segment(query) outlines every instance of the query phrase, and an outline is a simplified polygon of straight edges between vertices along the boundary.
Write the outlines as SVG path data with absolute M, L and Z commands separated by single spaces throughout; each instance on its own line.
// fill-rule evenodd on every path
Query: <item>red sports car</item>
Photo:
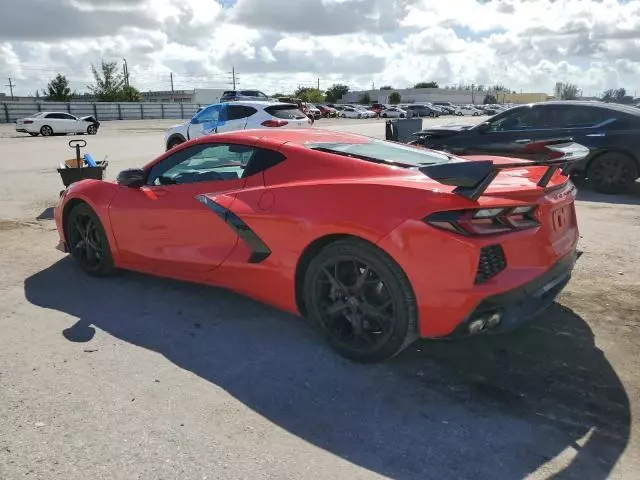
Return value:
M 568 281 L 576 258 L 578 234 L 574 204 L 575 188 L 559 168 L 572 158 L 580 159 L 589 151 L 577 144 L 549 147 L 557 159 L 535 163 L 497 157 L 461 158 L 426 149 L 349 134 L 312 129 L 292 130 L 249 130 L 204 137 L 178 145 L 140 169 L 121 171 L 116 181 L 85 180 L 72 184 L 62 194 L 54 214 L 62 245 L 88 275 L 106 275 L 119 268 L 225 287 L 296 314 L 308 316 L 317 324 L 332 347 L 342 355 L 359 362 L 383 361 L 399 352 L 418 337 L 440 338 L 509 330 L 548 306 Z

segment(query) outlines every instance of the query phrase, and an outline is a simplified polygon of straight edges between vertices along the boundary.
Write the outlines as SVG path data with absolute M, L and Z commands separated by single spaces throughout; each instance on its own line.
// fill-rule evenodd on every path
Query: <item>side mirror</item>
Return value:
M 120 172 L 117 177 L 117 182 L 119 185 L 134 188 L 139 188 L 144 185 L 146 180 L 146 176 L 145 172 L 141 169 L 127 169 Z
M 485 122 L 486 123 L 482 123 L 476 126 L 475 129 L 478 133 L 485 133 L 489 131 L 490 129 L 490 124 Z

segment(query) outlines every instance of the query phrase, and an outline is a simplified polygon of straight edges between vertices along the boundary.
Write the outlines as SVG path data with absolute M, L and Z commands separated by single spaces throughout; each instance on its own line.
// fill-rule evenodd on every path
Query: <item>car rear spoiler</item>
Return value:
M 494 164 L 492 160 L 469 161 L 460 161 L 431 165 L 419 168 L 420 172 L 442 184 L 456 187 L 453 192 L 471 200 L 477 200 L 486 190 L 501 170 L 526 168 L 534 166 L 544 166 L 548 168 L 537 183 L 539 187 L 546 187 L 552 177 L 557 170 L 565 167 L 568 163 L 585 158 L 590 152 L 588 148 L 573 142 L 562 144 L 546 145 L 547 149 L 551 152 L 550 159 L 541 161 L 534 161 L 503 164 Z

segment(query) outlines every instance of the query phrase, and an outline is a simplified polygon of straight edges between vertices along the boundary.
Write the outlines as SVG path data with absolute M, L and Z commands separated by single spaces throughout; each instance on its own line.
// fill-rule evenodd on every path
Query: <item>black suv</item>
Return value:
M 587 178 L 594 189 L 603 193 L 623 193 L 640 177 L 640 110 L 629 106 L 599 102 L 577 101 L 551 101 L 514 107 L 496 115 L 484 122 L 476 125 L 448 125 L 431 127 L 415 134 L 418 138 L 410 143 L 437 150 L 443 150 L 459 155 L 471 155 L 480 154 L 506 156 L 528 159 L 540 159 L 548 153 L 546 148 L 539 148 L 545 141 L 570 140 L 588 147 L 591 151 L 588 157 L 570 165 L 570 173 L 583 175 Z
M 242 100 L 258 100 L 269 101 L 270 97 L 258 90 L 231 90 L 227 91 L 224 91 L 220 99 L 220 102 L 224 102 Z

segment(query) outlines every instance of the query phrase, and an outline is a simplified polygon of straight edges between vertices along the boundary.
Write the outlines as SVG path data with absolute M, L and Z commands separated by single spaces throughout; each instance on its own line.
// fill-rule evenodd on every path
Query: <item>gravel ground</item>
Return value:
M 579 184 L 578 213 L 584 251 L 573 278 L 557 304 L 526 328 L 508 335 L 453 342 L 421 341 L 387 364 L 366 367 L 350 364 L 335 355 L 298 319 L 226 291 L 128 273 L 107 280 L 82 276 L 65 256 L 53 248 L 57 240 L 50 210 L 62 185 L 54 166 L 73 155 L 65 143 L 72 137 L 34 138 L 15 133 L 6 125 L 0 127 L 0 272 L 0 438 L 0 479 L 234 479 L 275 478 L 351 479 L 388 478 L 406 479 L 637 478 L 640 467 L 640 379 L 637 354 L 640 347 L 640 253 L 636 247 L 640 232 L 640 190 L 629 196 L 601 196 Z M 113 179 L 120 169 L 142 164 L 163 151 L 162 131 L 175 121 L 107 122 L 96 137 L 88 137 L 87 151 L 99 160 L 108 155 L 108 177 Z M 334 120 L 317 122 L 317 126 L 383 136 L 383 121 Z

